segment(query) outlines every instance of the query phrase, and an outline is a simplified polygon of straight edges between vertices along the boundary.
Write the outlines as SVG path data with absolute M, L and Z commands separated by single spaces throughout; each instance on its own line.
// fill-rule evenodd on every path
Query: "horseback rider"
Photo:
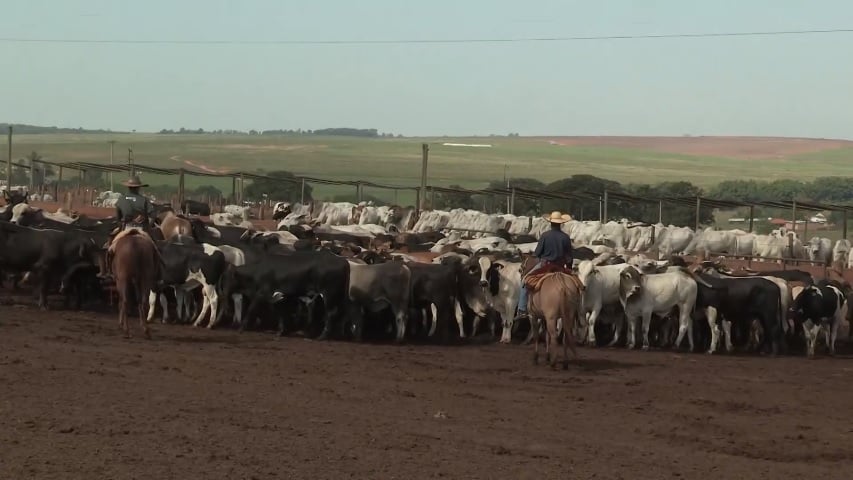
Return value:
M 152 203 L 144 196 L 140 192 L 140 187 L 148 187 L 148 184 L 143 184 L 137 175 L 132 175 L 128 180 L 121 183 L 128 188 L 128 193 L 119 198 L 116 204 L 117 218 L 120 223 L 120 231 L 130 228 L 138 228 L 147 233 L 150 233 L 151 223 L 155 212 Z
M 562 231 L 562 225 L 572 219 L 569 215 L 556 211 L 543 217 L 550 222 L 551 228 L 540 236 L 534 254 L 538 261 L 536 265 L 526 274 L 529 275 L 547 264 L 556 264 L 565 269 L 570 269 L 572 265 L 572 245 L 570 236 Z M 528 318 L 528 291 L 523 280 L 517 308 L 518 312 L 514 322 Z
M 116 217 L 120 226 L 113 232 L 107 245 L 110 246 L 118 233 L 131 229 L 137 229 L 150 235 L 150 230 L 155 211 L 149 199 L 140 193 L 140 187 L 148 187 L 148 184 L 143 184 L 137 175 L 133 175 L 121 184 L 128 187 L 128 193 L 120 197 L 116 204 Z M 99 276 L 103 278 L 112 278 L 112 249 L 108 248 L 105 254 L 103 267 Z

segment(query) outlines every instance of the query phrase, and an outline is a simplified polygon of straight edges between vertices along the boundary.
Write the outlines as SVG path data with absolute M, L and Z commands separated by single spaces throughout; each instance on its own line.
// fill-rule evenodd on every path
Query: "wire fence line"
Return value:
M 108 165 L 88 162 L 72 162 L 64 163 L 39 160 L 34 162 L 35 167 L 13 161 L 12 166 L 29 170 L 37 168 L 39 164 L 49 165 L 58 169 L 58 177 L 53 187 L 58 201 L 58 183 L 73 182 L 73 178 L 64 176 L 66 169 L 78 171 L 78 194 L 81 190 L 83 177 L 87 171 L 132 174 L 143 173 L 177 177 L 176 193 L 172 202 L 182 203 L 188 196 L 185 187 L 185 177 L 231 178 L 232 182 L 232 195 L 214 199 L 208 197 L 206 201 L 221 204 L 226 202 L 241 203 L 272 201 L 285 199 L 247 199 L 244 194 L 245 181 L 262 180 L 302 185 L 302 196 L 299 200 L 305 204 L 305 185 L 323 185 L 346 186 L 354 188 L 357 201 L 363 201 L 365 187 L 386 190 L 392 190 L 396 193 L 403 191 L 415 194 L 417 199 L 414 205 L 419 206 L 424 195 L 425 205 L 435 205 L 435 193 L 475 195 L 491 198 L 494 206 L 501 204 L 497 199 L 505 199 L 505 208 L 492 208 L 503 213 L 517 213 L 516 199 L 536 200 L 540 206 L 544 200 L 570 203 L 574 201 L 598 202 L 599 212 L 580 213 L 581 218 L 609 219 L 608 208 L 613 202 L 625 202 L 633 204 L 659 204 L 659 221 L 663 220 L 664 205 L 678 205 L 696 208 L 696 228 L 700 227 L 699 212 L 702 207 L 725 210 L 749 208 L 749 230 L 753 229 L 754 209 L 759 207 L 791 211 L 792 224 L 796 230 L 797 212 L 818 212 L 831 211 L 843 213 L 843 236 L 847 238 L 847 217 L 853 206 L 830 203 L 819 203 L 795 200 L 757 201 L 744 202 L 700 196 L 690 197 L 642 197 L 622 192 L 610 191 L 595 192 L 585 191 L 561 192 L 534 190 L 517 187 L 472 189 L 427 185 L 424 191 L 418 186 L 384 184 L 366 180 L 340 180 L 308 176 L 276 177 L 254 172 L 237 171 L 226 173 L 217 173 L 184 168 L 162 168 L 133 163 Z M 45 184 L 39 187 L 42 193 L 51 191 Z

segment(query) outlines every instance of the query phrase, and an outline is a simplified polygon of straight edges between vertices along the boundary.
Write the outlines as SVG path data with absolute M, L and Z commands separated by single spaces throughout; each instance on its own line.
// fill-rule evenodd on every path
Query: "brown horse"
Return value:
M 548 361 L 552 368 L 556 368 L 558 335 L 557 330 L 558 320 L 562 319 L 563 360 L 563 368 L 567 370 L 569 361 L 568 350 L 571 349 L 574 358 L 578 359 L 573 331 L 581 305 L 583 287 L 578 278 L 564 272 L 554 272 L 539 274 L 535 273 L 529 277 L 528 288 L 532 288 L 530 293 L 528 310 L 531 318 L 531 328 L 538 332 L 540 327 L 540 323 L 544 318 L 546 329 L 546 336 Z M 535 334 L 535 338 L 533 363 L 538 365 L 539 349 L 539 335 Z
M 145 337 L 150 339 L 150 333 L 146 322 L 148 303 L 148 296 L 160 278 L 161 268 L 161 261 L 155 242 L 146 234 L 134 228 L 120 233 L 114 238 L 109 248 L 112 255 L 111 267 L 119 299 L 119 323 L 124 332 L 125 338 L 131 338 L 127 321 L 127 310 L 130 297 L 132 293 L 138 305 L 139 322 L 144 332 Z

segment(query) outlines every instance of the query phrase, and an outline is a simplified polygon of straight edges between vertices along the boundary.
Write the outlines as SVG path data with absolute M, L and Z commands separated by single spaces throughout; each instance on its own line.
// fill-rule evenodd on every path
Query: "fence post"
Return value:
M 178 194 L 178 207 L 180 210 L 183 206 L 185 198 L 185 177 L 184 170 L 182 167 L 179 171 Z M 182 213 L 187 213 L 186 211 Z
M 54 196 L 57 202 L 60 202 L 59 196 L 59 184 L 61 184 L 63 179 L 63 166 L 61 165 L 59 166 L 58 175 L 58 179 L 56 183 L 56 187 L 55 189 Z
M 305 180 L 306 179 L 302 178 L 301 183 L 301 191 L 300 204 L 304 205 L 305 201 Z
M 749 208 L 749 232 L 752 233 L 754 228 L 754 205 L 750 205 Z
M 603 202 L 603 206 L 602 210 L 603 210 L 601 222 L 605 224 L 608 220 L 608 208 L 609 194 L 608 190 L 604 189 Z
M 663 224 L 662 219 L 663 206 L 663 202 L 661 199 L 658 203 L 658 222 L 659 224 Z
M 239 197 L 239 201 L 238 205 L 242 206 L 242 204 L 244 200 L 244 176 L 242 172 L 240 174 L 240 182 Z
M 421 188 L 419 187 L 417 188 L 416 189 L 416 214 L 419 218 L 419 216 L 421 212 Z
M 510 202 L 509 214 L 514 215 L 515 208 L 516 194 L 516 188 L 512 187 L 511 193 Z
M 792 229 L 795 234 L 797 230 L 796 217 L 797 219 L 797 205 L 796 201 L 792 201 Z
M 698 234 L 700 223 L 701 197 L 697 196 L 696 199 L 696 204 L 695 225 L 695 230 Z
M 361 182 L 356 182 L 356 203 L 360 203 L 362 200 L 362 187 Z

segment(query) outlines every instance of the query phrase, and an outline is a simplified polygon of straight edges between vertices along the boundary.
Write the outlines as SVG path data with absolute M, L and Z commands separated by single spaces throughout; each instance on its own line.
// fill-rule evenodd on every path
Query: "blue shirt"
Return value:
M 568 234 L 560 230 L 551 229 L 541 235 L 533 255 L 542 260 L 553 262 L 565 260 L 567 262 L 572 262 L 572 247 L 571 240 Z

